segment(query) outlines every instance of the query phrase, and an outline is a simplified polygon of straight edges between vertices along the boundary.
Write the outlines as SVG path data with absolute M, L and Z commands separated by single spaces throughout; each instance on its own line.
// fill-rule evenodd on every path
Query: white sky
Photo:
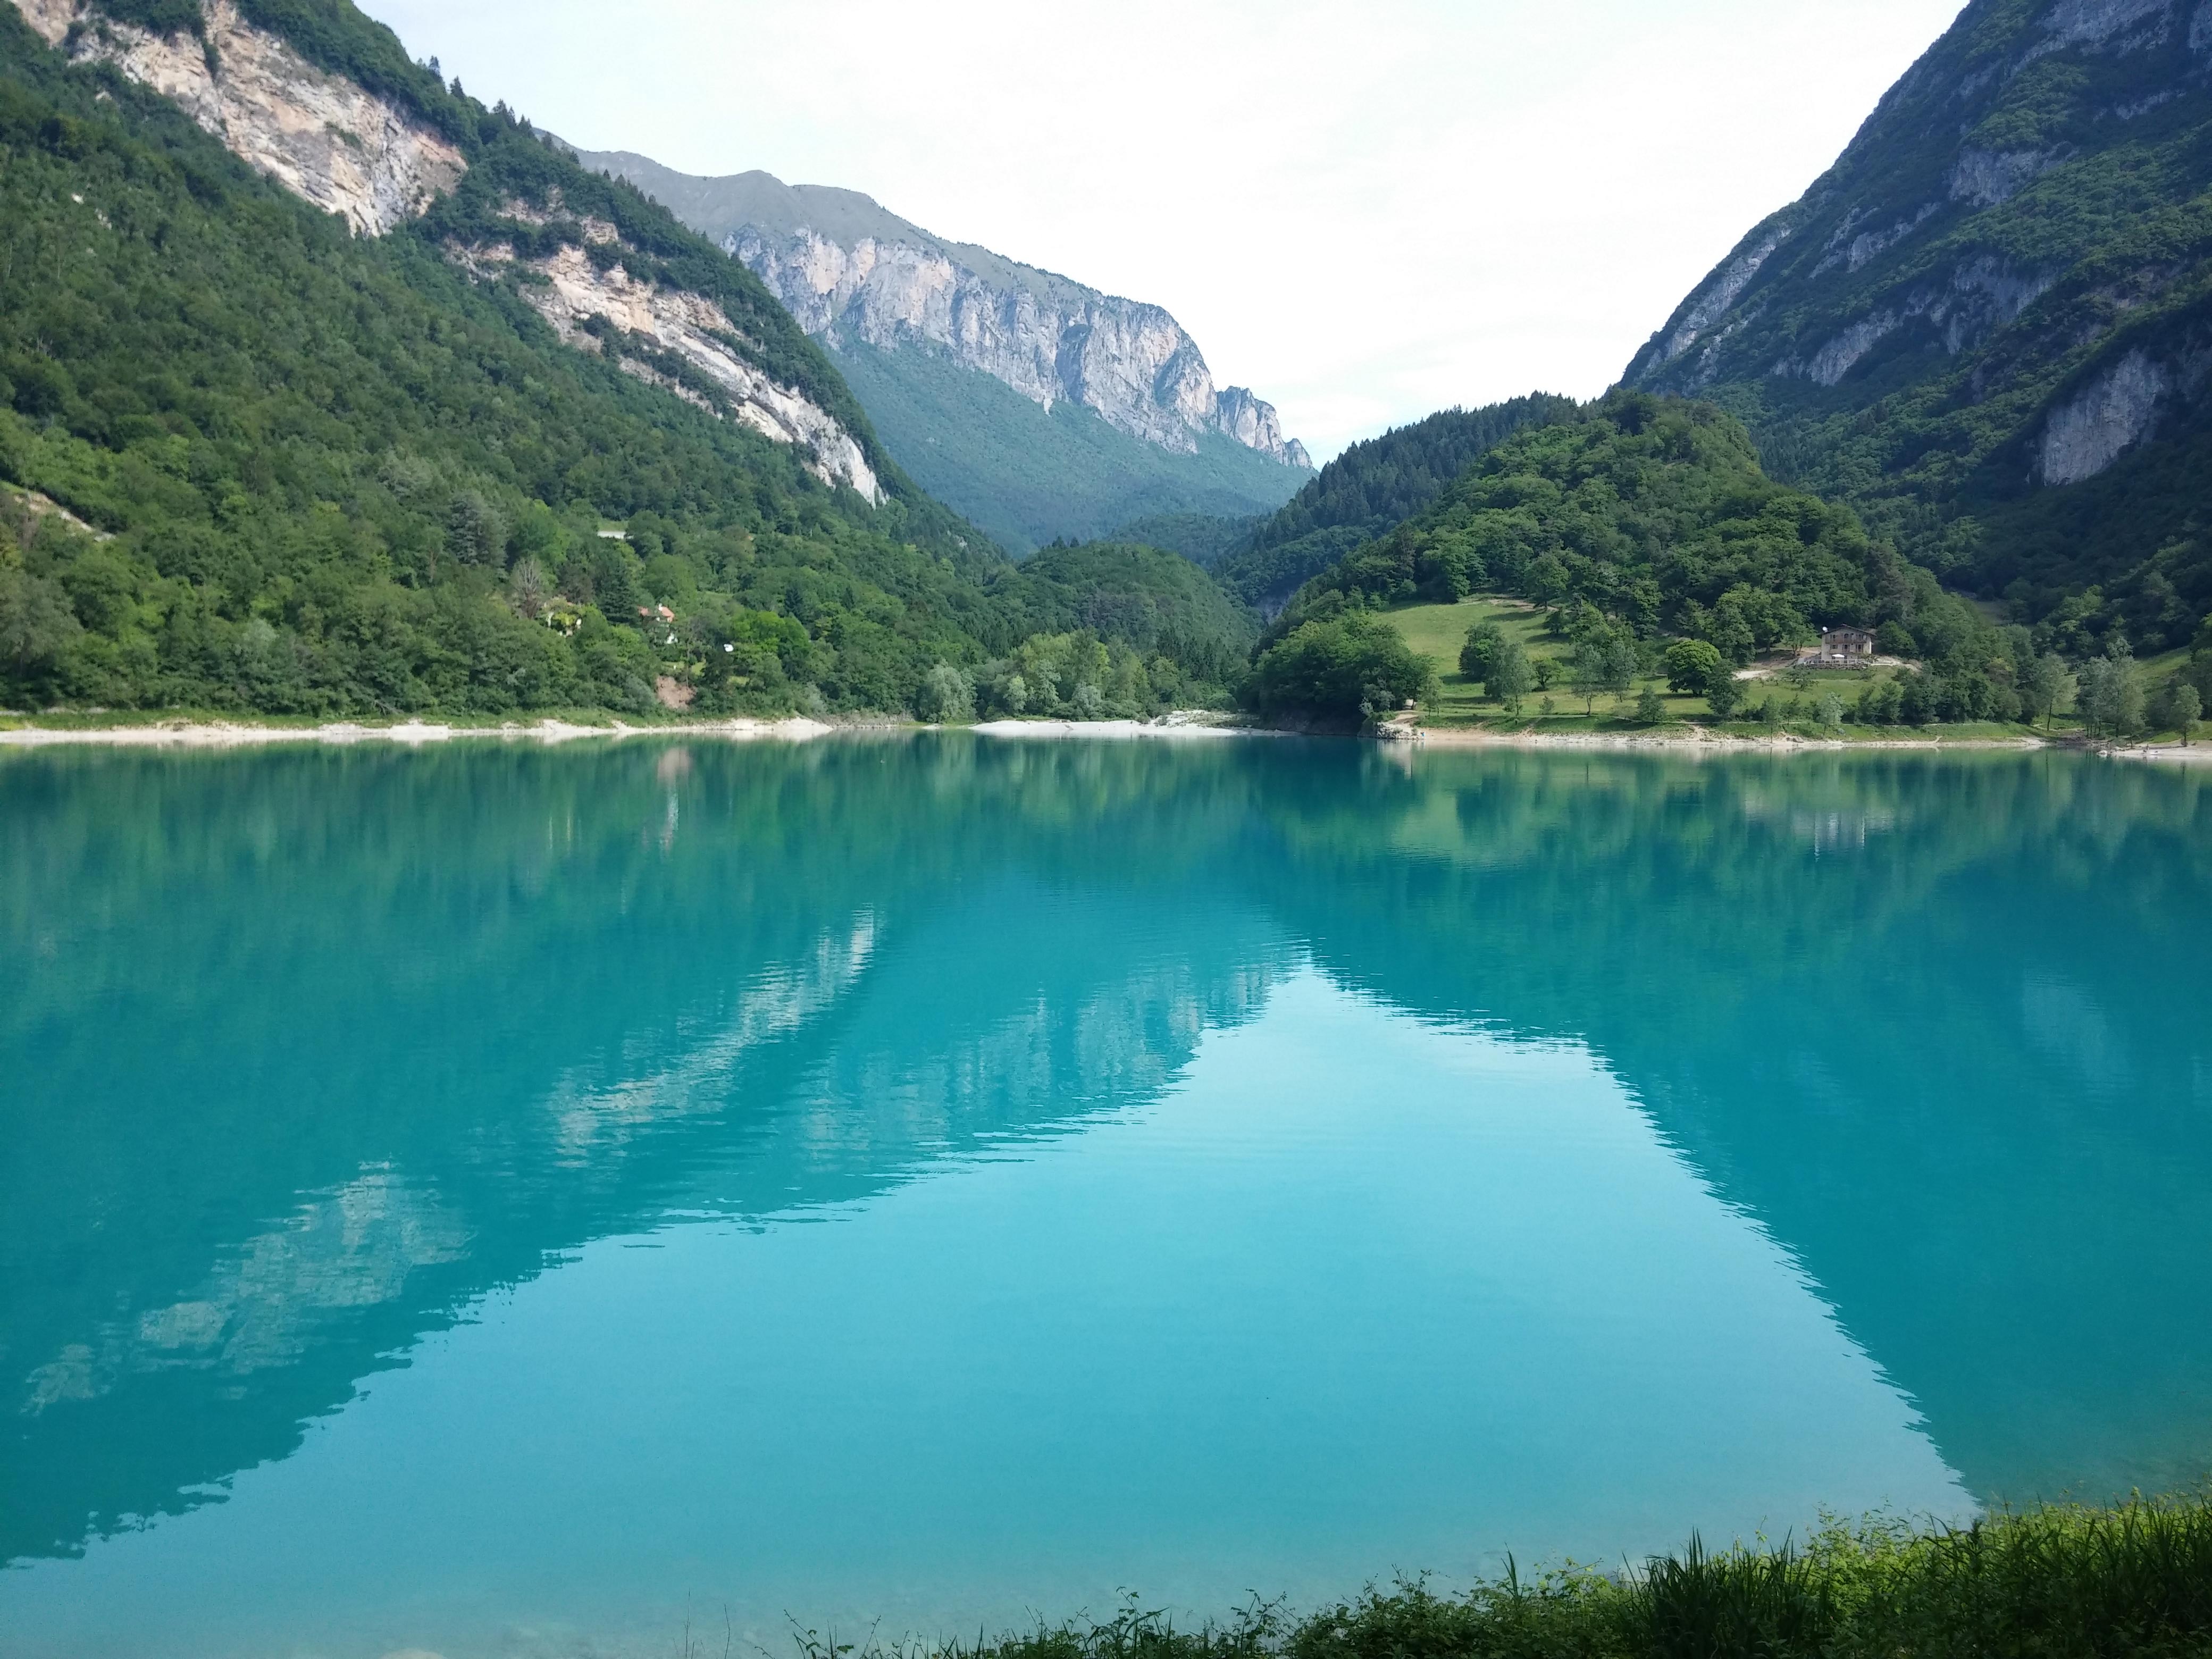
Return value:
M 414 53 L 584 148 L 633 149 L 697 174 L 764 168 L 786 179 L 856 188 L 932 231 L 1170 308 L 1200 344 L 1219 384 L 1249 384 L 1322 460 L 1348 442 L 1455 403 L 1476 404 L 1537 388 L 1589 397 L 1604 389 L 1683 295 L 1760 216 L 1797 196 L 1831 161 L 1887 88 L 1953 19 L 1960 0 L 365 0 Z

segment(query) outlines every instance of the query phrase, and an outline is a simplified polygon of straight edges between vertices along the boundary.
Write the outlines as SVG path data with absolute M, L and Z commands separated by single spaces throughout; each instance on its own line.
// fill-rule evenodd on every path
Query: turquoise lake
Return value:
M 1144 1605 L 1218 1613 L 1257 1593 L 1302 1606 L 1421 1569 L 1449 1585 L 1516 1559 L 1614 1561 L 1686 1541 L 1802 1533 L 1824 1510 L 1965 1516 L 1990 1504 L 2188 1486 L 2212 1471 L 2212 771 L 2059 755 L 1489 753 L 1313 741 L 1034 741 L 887 733 L 791 745 L 663 741 L 176 755 L 39 750 L 0 764 L 0 1654 L 33 1656 L 659 1655 L 729 1632 L 785 1653 L 791 1627 L 949 1634 Z

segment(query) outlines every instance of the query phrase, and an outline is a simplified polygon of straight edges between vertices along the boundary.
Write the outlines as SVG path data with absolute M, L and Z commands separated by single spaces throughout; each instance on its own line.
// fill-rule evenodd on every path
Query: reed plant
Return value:
M 1185 1629 L 1132 1599 L 1107 1620 L 1079 1620 L 970 1643 L 867 1644 L 860 1659 L 2124 1659 L 2212 1656 L 2212 1505 L 2203 1496 L 2099 1506 L 2057 1505 L 1992 1514 L 1966 1525 L 1913 1526 L 1889 1517 L 1828 1526 L 1805 1540 L 1710 1550 L 1694 1536 L 1685 1550 L 1608 1571 L 1571 1565 L 1527 1578 L 1510 1558 L 1504 1575 L 1451 1595 L 1411 1579 L 1294 1618 L 1281 1603 L 1256 1602 L 1225 1619 Z M 848 1659 L 855 1649 L 801 1635 L 801 1659 Z

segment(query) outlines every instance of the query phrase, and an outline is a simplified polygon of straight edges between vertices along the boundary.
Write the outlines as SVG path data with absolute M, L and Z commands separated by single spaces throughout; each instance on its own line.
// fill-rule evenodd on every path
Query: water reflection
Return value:
M 204 1499 L 210 1484 L 295 1448 L 306 1424 L 477 1303 L 592 1243 L 682 1214 L 761 1218 L 870 1201 L 927 1170 L 1143 1108 L 1177 1085 L 1207 1036 L 1253 1020 L 1299 966 L 1422 1020 L 1589 1048 L 1701 1176 L 1801 1262 L 1850 1334 L 1916 1401 L 1944 1459 L 1984 1495 L 2174 1484 L 2212 1465 L 2212 1042 L 2202 1017 L 2202 945 L 2212 913 L 2212 798 L 2200 776 L 2039 756 L 1703 761 L 1648 757 L 1382 753 L 1350 744 L 994 744 L 947 738 L 725 748 L 13 757 L 0 772 L 0 1378 L 13 1393 L 0 1472 L 0 1553 L 37 1557 Z

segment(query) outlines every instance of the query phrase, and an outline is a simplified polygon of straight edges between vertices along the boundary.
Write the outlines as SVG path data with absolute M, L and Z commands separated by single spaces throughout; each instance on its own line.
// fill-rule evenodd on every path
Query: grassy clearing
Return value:
M 1382 612 L 1413 648 L 1437 663 L 1439 695 L 1421 711 L 1423 725 L 1439 730 L 1462 729 L 1546 734 L 1646 732 L 1674 724 L 1698 723 L 1729 735 L 1750 738 L 1787 735 L 1851 742 L 1887 742 L 1937 738 L 1972 740 L 2015 738 L 2032 734 L 2027 726 L 1992 722 L 1924 727 L 1845 724 L 1839 731 L 1820 728 L 1814 715 L 1822 697 L 1833 694 L 1849 712 L 1875 676 L 1865 671 L 1820 670 L 1785 681 L 1778 675 L 1747 683 L 1744 707 L 1729 722 L 1715 722 L 1706 698 L 1674 694 L 1659 683 L 1661 715 L 1656 723 L 1637 718 L 1635 693 L 1619 700 L 1601 694 L 1587 713 L 1584 700 L 1569 687 L 1569 644 L 1546 634 L 1543 612 L 1523 601 L 1474 597 L 1454 604 L 1411 605 Z M 1459 653 L 1471 626 L 1488 620 L 1518 639 L 1532 662 L 1554 665 L 1555 684 L 1529 693 L 1519 718 L 1510 718 L 1458 670 Z M 1770 722 L 1750 717 L 1771 698 L 1784 710 L 1795 702 L 1799 714 Z M 2056 731 L 2064 734 L 2071 724 L 2062 718 Z
M 867 1659 L 2120 1659 L 2212 1653 L 2212 1510 L 2202 1499 L 2133 1503 L 2113 1509 L 2050 1508 L 1991 1518 L 1965 1528 L 1917 1530 L 1893 1521 L 1829 1528 L 1797 1547 L 1708 1552 L 1699 1545 L 1613 1573 L 1573 1568 L 1524 1579 L 1514 1570 L 1462 1595 L 1437 1595 L 1422 1582 L 1403 1582 L 1294 1620 L 1278 1604 L 1255 1604 L 1226 1621 L 1184 1631 L 1133 1601 L 1105 1623 L 1084 1620 L 977 1642 L 861 1650 Z M 801 1659 L 843 1659 L 855 1650 L 809 1632 L 800 1638 Z

